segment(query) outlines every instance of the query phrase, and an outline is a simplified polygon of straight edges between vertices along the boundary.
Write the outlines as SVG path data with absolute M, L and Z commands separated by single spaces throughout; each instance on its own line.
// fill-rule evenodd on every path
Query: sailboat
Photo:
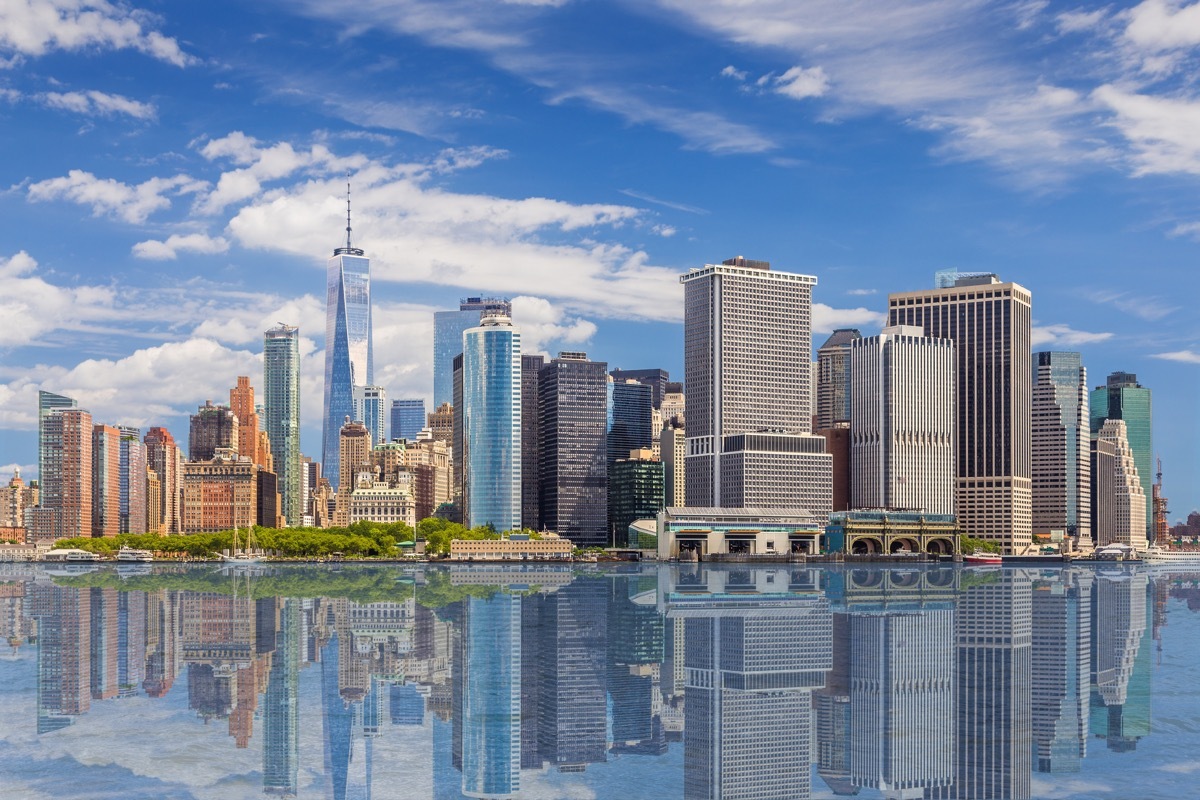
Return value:
M 222 562 L 244 565 L 257 564 L 263 561 L 264 557 L 257 549 L 255 545 L 252 527 L 247 530 L 245 543 L 244 547 L 239 548 L 239 534 L 236 517 L 236 509 L 234 509 L 233 517 L 234 521 L 232 542 L 229 555 L 221 554 Z

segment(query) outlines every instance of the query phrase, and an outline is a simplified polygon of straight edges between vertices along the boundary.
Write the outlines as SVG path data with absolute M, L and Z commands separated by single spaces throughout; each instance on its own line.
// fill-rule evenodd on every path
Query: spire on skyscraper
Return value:
M 363 256 L 365 253 L 363 249 L 352 247 L 351 238 L 351 197 L 350 199 L 351 188 L 349 172 L 347 172 L 347 203 L 346 246 L 343 248 L 336 248 L 334 252 L 334 256 L 341 255 L 350 255 Z

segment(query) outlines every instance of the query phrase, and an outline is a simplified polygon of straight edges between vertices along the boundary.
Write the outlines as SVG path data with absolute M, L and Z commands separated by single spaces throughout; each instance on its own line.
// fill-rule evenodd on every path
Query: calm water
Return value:
M 4 564 L 0 574 L 0 794 L 7 798 L 356 798 L 990 798 L 1196 798 L 1200 791 L 1200 575 L 1144 569 L 882 569 L 658 567 L 600 568 L 265 568 L 255 575 L 231 575 L 212 568 L 83 567 L 83 574 Z

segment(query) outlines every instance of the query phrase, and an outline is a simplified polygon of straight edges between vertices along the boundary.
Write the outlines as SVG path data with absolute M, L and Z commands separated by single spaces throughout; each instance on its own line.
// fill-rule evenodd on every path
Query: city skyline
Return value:
M 864 4 L 872 47 L 850 39 L 828 4 L 746 4 L 734 20 L 715 2 L 657 0 L 642 7 L 459 3 L 453 18 L 428 28 L 419 0 L 378 15 L 363 7 L 332 18 L 318 3 L 280 10 L 176 8 L 155 17 L 126 6 L 99 8 L 84 36 L 66 36 L 80 13 L 64 8 L 28 37 L 1 35 L 3 140 L 12 153 L 0 202 L 11 224 L 0 237 L 6 328 L 0 339 L 0 469 L 36 478 L 36 391 L 66 394 L 112 425 L 164 426 L 183 441 L 187 415 L 207 397 L 220 398 L 235 376 L 260 374 L 260 334 L 281 319 L 302 329 L 303 452 L 319 459 L 323 324 L 319 266 L 340 239 L 346 171 L 355 185 L 355 241 L 372 253 L 379 383 L 394 397 L 431 397 L 432 314 L 467 296 L 510 296 L 530 351 L 584 350 L 615 368 L 683 370 L 679 273 L 743 251 L 821 280 L 814 292 L 814 340 L 841 326 L 878 333 L 888 293 L 924 289 L 943 267 L 995 271 L 1033 291 L 1034 349 L 1081 350 L 1090 376 L 1128 370 L 1153 391 L 1172 520 L 1200 505 L 1194 401 L 1200 369 L 1200 330 L 1168 289 L 1191 285 L 1197 226 L 1191 187 L 1199 158 L 1183 123 L 1197 99 L 1187 83 L 1191 42 L 1156 35 L 1175 15 L 1143 2 L 1081 10 L 1018 4 L 990 14 L 961 14 L 931 3 Z M 23 7 L 5 13 L 6 31 L 26 30 Z M 645 56 L 663 45 L 675 56 L 667 63 Z M 722 191 L 741 181 L 749 193 Z

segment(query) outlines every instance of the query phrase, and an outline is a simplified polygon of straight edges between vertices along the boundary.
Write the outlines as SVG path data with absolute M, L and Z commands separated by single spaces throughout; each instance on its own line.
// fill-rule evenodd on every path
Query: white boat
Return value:
M 1149 564 L 1193 564 L 1200 565 L 1200 548 L 1194 549 L 1183 549 L 1165 548 L 1157 545 L 1153 545 L 1141 554 L 1142 560 Z
M 118 552 L 116 559 L 119 562 L 153 562 L 153 554 L 151 551 L 132 548 L 123 545 Z
M 233 530 L 233 538 L 229 555 L 221 554 L 221 560 L 227 564 L 248 565 L 261 563 L 266 557 L 256 550 L 254 541 L 252 528 L 247 530 L 245 546 L 239 549 L 239 533 L 235 522 Z
M 52 549 L 44 554 L 42 560 L 50 562 L 92 562 L 99 561 L 100 557 L 97 554 L 79 549 Z

